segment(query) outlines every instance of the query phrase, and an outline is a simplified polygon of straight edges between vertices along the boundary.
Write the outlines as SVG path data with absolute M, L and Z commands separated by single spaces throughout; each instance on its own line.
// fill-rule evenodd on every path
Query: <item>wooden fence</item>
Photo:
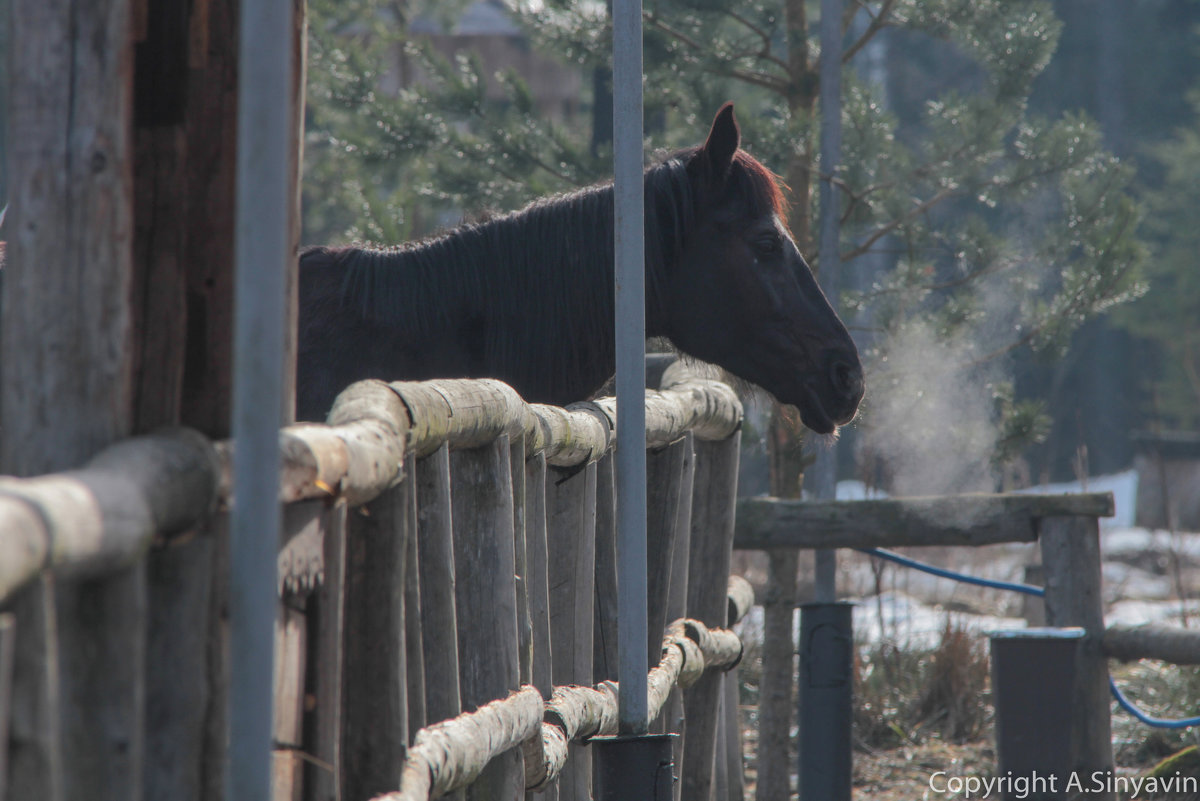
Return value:
M 615 732 L 616 582 L 612 449 L 616 419 L 612 398 L 561 408 L 526 404 L 500 381 L 447 380 L 418 383 L 362 382 L 343 392 L 325 425 L 292 425 L 281 432 L 285 529 L 280 549 L 274 716 L 274 794 L 278 799 L 421 799 L 466 789 L 471 798 L 590 798 L 589 736 Z M 78 470 L 30 479 L 0 479 L 0 603 L 9 611 L 0 627 L 0 724 L 8 734 L 7 799 L 53 797 L 65 786 L 95 782 L 97 797 L 219 799 L 224 793 L 225 718 L 231 678 L 227 668 L 228 541 L 231 447 L 183 429 L 114 444 Z M 686 717 L 680 784 L 685 800 L 742 787 L 734 678 L 722 672 L 740 659 L 740 642 L 724 628 L 753 602 L 748 584 L 729 577 L 741 406 L 732 390 L 676 364 L 647 396 L 651 661 L 648 665 L 654 731 L 678 731 Z M 64 766 L 59 745 L 76 706 L 80 716 L 100 715 L 105 736 L 81 749 L 88 759 Z M 58 629 L 93 625 L 117 620 L 112 642 L 85 657 L 59 645 Z M 125 598 L 125 606 L 91 615 L 87 604 L 98 598 Z M 109 695 L 112 686 L 133 684 L 133 693 Z
M 1071 724 L 1073 769 L 1082 776 L 1113 769 L 1108 658 L 1127 660 L 1150 658 L 1182 664 L 1200 664 L 1200 632 L 1163 627 L 1104 626 L 1099 519 L 1115 513 L 1112 493 L 1078 494 L 968 495 L 888 500 L 803 502 L 765 498 L 744 499 L 738 505 L 735 547 L 776 551 L 845 547 L 862 548 L 910 546 L 975 546 L 1015 542 L 1039 542 L 1044 580 L 1045 623 L 1052 627 L 1081 627 L 1085 633 L 1077 660 Z M 758 752 L 758 798 L 776 798 L 789 773 L 787 741 L 774 742 L 759 735 Z M 764 638 L 763 686 L 788 686 L 792 681 L 792 658 L 795 647 L 787 636 Z M 764 630 L 790 632 L 795 598 L 794 580 L 790 590 L 769 586 L 765 595 L 779 602 L 765 605 Z M 768 725 L 764 718 L 782 715 L 785 726 L 790 704 L 761 708 L 760 728 Z M 1096 793 L 1097 800 L 1110 801 L 1112 794 Z

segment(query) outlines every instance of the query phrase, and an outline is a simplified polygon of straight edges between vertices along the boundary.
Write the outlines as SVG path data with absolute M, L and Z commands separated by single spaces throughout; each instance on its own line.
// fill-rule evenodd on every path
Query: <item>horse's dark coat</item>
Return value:
M 520 211 L 463 227 L 443 236 L 391 250 L 313 248 L 301 255 L 297 417 L 321 420 L 338 392 L 353 381 L 369 377 L 387 380 L 445 377 L 495 377 L 510 383 L 526 400 L 561 404 L 590 397 L 614 370 L 613 273 L 613 192 L 609 184 L 537 201 Z M 862 374 L 855 345 L 822 294 L 785 228 L 786 206 L 774 176 L 742 150 L 730 104 L 719 111 L 706 144 L 676 154 L 645 172 L 647 310 L 647 336 L 667 336 L 683 351 L 717 364 L 798 406 L 808 427 L 825 433 L 852 418 L 862 394 Z

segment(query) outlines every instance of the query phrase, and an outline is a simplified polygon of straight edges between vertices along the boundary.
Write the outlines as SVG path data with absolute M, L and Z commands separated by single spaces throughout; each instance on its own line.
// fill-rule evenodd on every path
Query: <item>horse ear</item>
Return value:
M 740 130 L 735 117 L 732 102 L 726 102 L 717 113 L 708 136 L 702 148 L 714 176 L 724 179 L 728 174 L 735 154 L 740 144 Z

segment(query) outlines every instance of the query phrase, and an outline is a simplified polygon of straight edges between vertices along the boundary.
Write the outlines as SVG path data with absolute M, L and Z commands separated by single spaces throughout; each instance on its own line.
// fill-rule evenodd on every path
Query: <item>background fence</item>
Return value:
M 529 787 L 563 799 L 591 797 L 589 754 L 581 739 L 615 731 L 616 573 L 611 453 L 616 416 L 612 399 L 560 408 L 527 404 L 497 381 L 446 380 L 420 383 L 363 382 L 343 392 L 325 425 L 297 424 L 281 432 L 285 526 L 279 554 L 273 769 L 276 798 L 367 798 L 405 786 L 404 799 L 469 787 L 472 798 L 519 798 Z M 8 799 L 36 798 L 48 782 L 114 781 L 131 798 L 222 798 L 226 708 L 231 681 L 227 666 L 228 542 L 230 447 L 183 430 L 119 442 L 76 471 L 0 482 L 0 597 L 12 612 L 0 640 L 1 685 L 14 701 L 8 724 Z M 702 798 L 742 781 L 734 680 L 702 666 L 732 667 L 740 656 L 740 643 L 721 628 L 753 602 L 749 586 L 729 579 L 741 407 L 733 390 L 674 365 L 646 398 L 649 496 L 651 706 L 657 732 L 687 730 L 682 751 L 684 797 Z M 109 708 L 108 736 L 85 749 L 95 764 L 62 765 L 56 749 L 56 715 L 75 703 Z M 92 632 L 107 649 L 78 661 L 58 647 L 57 627 L 96 625 L 86 600 L 106 594 L 115 582 L 132 587 L 122 613 L 104 615 L 118 630 Z M 113 681 L 138 684 L 127 697 L 105 694 Z M 81 602 L 66 615 L 59 593 L 75 594 Z

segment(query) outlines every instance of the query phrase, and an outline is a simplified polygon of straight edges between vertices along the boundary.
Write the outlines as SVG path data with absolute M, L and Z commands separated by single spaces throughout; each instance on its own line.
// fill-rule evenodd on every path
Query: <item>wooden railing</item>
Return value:
M 426 798 L 472 785 L 472 797 L 510 799 L 555 783 L 559 799 L 589 798 L 591 778 L 586 740 L 615 726 L 616 573 L 611 454 L 617 415 L 611 398 L 560 408 L 524 403 L 507 385 L 494 381 L 445 380 L 416 383 L 361 382 L 343 392 L 325 424 L 290 425 L 280 435 L 285 528 L 279 554 L 279 606 L 275 640 L 274 795 L 280 799 Z M 12 713 L 0 702 L 0 727 L 14 756 L 4 783 L 11 801 L 40 788 L 108 769 L 132 798 L 223 798 L 225 718 L 232 682 L 227 665 L 228 519 L 232 447 L 183 430 L 120 442 L 79 470 L 31 479 L 0 479 L 0 607 L 13 611 L 0 625 L 0 699 L 13 698 Z M 723 673 L 740 659 L 740 642 L 724 628 L 751 603 L 748 585 L 729 578 L 741 406 L 731 389 L 674 365 L 647 398 L 651 662 L 648 667 L 655 731 L 677 731 L 687 715 L 681 770 L 684 798 L 706 797 L 713 786 L 741 787 L 738 728 L 723 732 L 722 703 L 736 710 L 736 685 Z M 137 682 L 139 706 L 112 710 L 109 739 L 95 744 L 96 766 L 57 763 L 58 714 L 77 700 L 82 711 L 104 706 L 104 697 L 68 698 L 64 690 L 101 693 L 113 681 Z M 83 662 L 56 646 L 55 625 L 87 625 L 84 605 L 64 607 L 58 593 L 66 586 L 77 600 L 110 581 L 131 584 L 116 647 Z M 119 760 L 106 764 L 113 743 L 124 743 Z M 31 709 L 30 699 L 41 699 L 52 711 Z

